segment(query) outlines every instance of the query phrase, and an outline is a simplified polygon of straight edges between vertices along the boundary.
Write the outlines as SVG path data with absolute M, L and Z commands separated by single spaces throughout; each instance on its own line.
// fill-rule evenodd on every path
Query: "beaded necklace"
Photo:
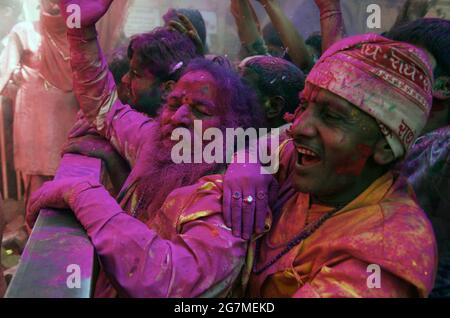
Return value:
M 327 213 L 321 217 L 315 222 L 306 226 L 305 229 L 300 232 L 297 236 L 290 240 L 284 249 L 268 262 L 260 268 L 257 268 L 257 258 L 259 257 L 260 249 L 260 240 L 257 244 L 255 253 L 256 257 L 253 267 L 253 271 L 257 276 L 266 270 L 274 264 L 282 257 L 286 254 L 292 249 L 314 233 L 318 228 L 341 209 L 341 207 L 338 207 L 333 210 Z

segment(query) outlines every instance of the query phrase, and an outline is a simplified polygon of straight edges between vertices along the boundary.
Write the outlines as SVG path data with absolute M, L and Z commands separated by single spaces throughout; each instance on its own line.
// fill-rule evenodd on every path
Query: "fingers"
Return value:
M 249 191 L 245 192 L 243 199 L 242 208 L 242 238 L 248 240 L 252 235 L 254 230 L 255 210 L 255 195 L 254 191 Z
M 228 183 L 224 183 L 223 198 L 223 214 L 225 225 L 230 228 L 232 227 L 231 202 L 232 198 L 232 192 L 230 188 L 228 187 Z
M 234 191 L 232 195 L 231 205 L 232 225 L 232 232 L 235 237 L 241 237 L 242 229 L 242 192 L 240 191 Z
M 91 127 L 89 123 L 85 121 L 79 121 L 81 122 L 77 122 L 69 134 L 69 138 L 74 138 L 82 136 L 88 133 Z
M 258 188 L 256 192 L 255 215 L 255 230 L 256 234 L 260 234 L 264 233 L 265 229 L 265 222 L 267 214 L 269 210 L 269 196 L 267 190 L 267 189 Z
M 196 48 L 197 52 L 197 53 L 202 54 L 204 53 L 204 49 L 203 44 L 198 33 L 196 29 L 190 20 L 185 15 L 181 14 L 177 14 L 178 17 L 181 23 L 179 23 L 180 25 L 183 29 L 184 30 L 179 32 L 187 33 L 187 34 L 193 42 Z
M 69 142 L 65 144 L 62 149 L 62 153 L 63 155 L 69 153 L 76 154 L 80 154 L 80 151 L 76 145 L 72 142 Z
M 38 216 L 41 209 L 40 208 L 40 202 L 42 202 L 42 196 L 46 193 L 43 190 L 45 183 L 41 188 L 36 191 L 31 195 L 30 200 L 27 207 L 26 216 L 26 222 L 29 228 L 33 228 Z
M 193 42 L 195 47 L 198 54 L 203 54 L 204 52 L 204 48 L 203 43 L 200 38 L 197 32 L 195 31 L 190 31 L 189 30 L 188 35 Z
M 192 23 L 186 16 L 182 14 L 178 14 L 178 17 L 185 28 L 189 31 L 195 31 L 197 33 L 195 28 Z
M 173 20 L 172 19 L 169 23 L 169 27 L 183 34 L 189 33 L 188 32 L 188 31 L 180 22 Z

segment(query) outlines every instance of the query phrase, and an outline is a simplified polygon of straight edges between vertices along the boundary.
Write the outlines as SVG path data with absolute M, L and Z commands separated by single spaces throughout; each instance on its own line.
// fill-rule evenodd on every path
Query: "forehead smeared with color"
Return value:
M 182 76 L 176 86 L 175 90 L 188 90 L 193 93 L 204 98 L 215 99 L 217 95 L 219 88 L 212 74 L 205 70 L 194 70 L 186 73 Z

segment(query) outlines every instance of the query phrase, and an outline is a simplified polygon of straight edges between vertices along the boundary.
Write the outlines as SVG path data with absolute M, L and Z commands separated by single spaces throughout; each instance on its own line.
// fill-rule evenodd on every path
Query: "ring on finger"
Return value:
M 254 200 L 252 196 L 250 195 L 246 197 L 243 201 L 248 204 L 251 204 Z

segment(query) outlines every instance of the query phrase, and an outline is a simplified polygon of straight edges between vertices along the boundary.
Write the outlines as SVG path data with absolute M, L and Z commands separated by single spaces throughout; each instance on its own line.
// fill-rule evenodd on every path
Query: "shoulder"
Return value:
M 223 175 L 211 175 L 200 178 L 195 184 L 173 190 L 166 199 L 159 214 L 166 220 L 164 223 L 176 226 L 176 233 L 182 232 L 184 226 L 188 223 L 209 218 L 214 218 L 216 223 L 223 223 L 222 216 L 222 189 Z
M 431 223 L 424 212 L 413 198 L 413 191 L 405 180 L 399 179 L 393 186 L 392 191 L 380 202 L 377 222 L 367 229 L 368 234 L 378 238 L 372 245 L 373 254 L 365 256 L 369 262 L 378 264 L 387 271 L 416 287 L 421 295 L 427 295 L 432 290 L 437 264 L 437 244 Z
M 349 258 L 357 259 L 367 264 L 376 264 L 386 271 L 415 287 L 422 296 L 426 295 L 432 290 L 437 263 L 437 246 L 433 230 L 430 222 L 425 214 L 415 201 L 410 193 L 404 180 L 399 179 L 395 182 L 388 193 L 377 203 L 338 215 L 333 228 L 336 233 L 332 233 L 329 227 L 327 231 L 333 239 L 324 242 L 330 248 Z

